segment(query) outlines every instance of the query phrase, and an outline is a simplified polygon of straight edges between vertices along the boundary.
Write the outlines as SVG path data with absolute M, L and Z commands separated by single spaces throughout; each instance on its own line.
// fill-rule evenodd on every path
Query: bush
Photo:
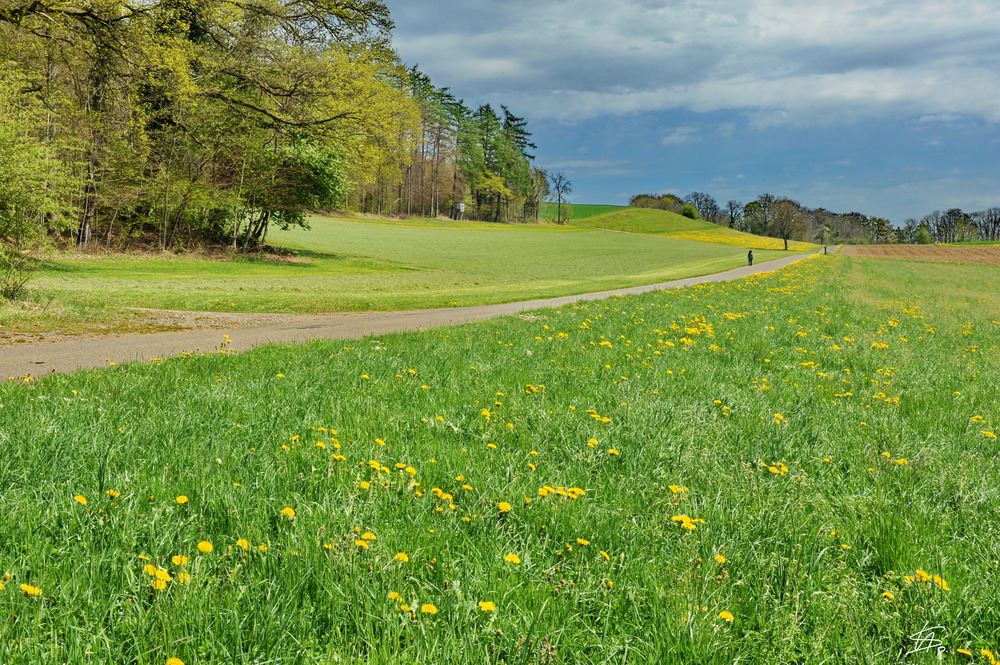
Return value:
M 916 244 L 932 244 L 932 239 L 930 233 L 927 227 L 922 224 L 917 230 L 915 234 L 914 239 Z
M 685 204 L 682 209 L 682 215 L 688 218 L 695 220 L 699 219 L 699 212 L 695 206 L 691 204 Z

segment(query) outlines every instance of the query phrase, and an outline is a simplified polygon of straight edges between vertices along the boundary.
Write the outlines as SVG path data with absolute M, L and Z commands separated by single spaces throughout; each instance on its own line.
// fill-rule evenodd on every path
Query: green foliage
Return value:
M 684 204 L 681 213 L 683 216 L 693 220 L 699 219 L 699 212 L 695 206 L 691 204 Z
M 931 244 L 932 240 L 931 235 L 928 229 L 925 225 L 920 225 L 917 229 L 914 236 L 914 240 L 916 244 Z
M 0 71 L 0 300 L 13 300 L 21 297 L 35 262 L 26 253 L 43 243 L 47 231 L 62 229 L 73 209 L 68 200 L 69 180 L 65 165 L 57 159 L 57 147 L 43 138 L 45 122 L 43 109 L 34 94 L 22 92 L 28 83 L 10 64 L 0 63 L 4 66 Z

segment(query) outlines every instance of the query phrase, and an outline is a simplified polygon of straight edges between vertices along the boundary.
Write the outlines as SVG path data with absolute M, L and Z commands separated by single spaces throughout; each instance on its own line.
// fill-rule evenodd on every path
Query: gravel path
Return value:
M 166 333 L 83 336 L 53 341 L 24 342 L 0 346 L 0 380 L 103 367 L 131 362 L 141 362 L 188 353 L 207 353 L 227 343 L 229 349 L 240 351 L 271 343 L 300 343 L 315 339 L 356 339 L 364 336 L 425 329 L 477 321 L 528 310 L 559 306 L 576 301 L 600 299 L 618 294 L 635 294 L 660 289 L 680 288 L 707 282 L 721 282 L 782 268 L 809 255 L 793 255 L 747 267 L 743 267 L 714 274 L 651 285 L 554 298 L 469 307 L 385 312 L 355 312 L 320 314 L 240 314 L 201 312 L 158 312 L 159 316 L 169 318 L 180 326 L 198 328 Z

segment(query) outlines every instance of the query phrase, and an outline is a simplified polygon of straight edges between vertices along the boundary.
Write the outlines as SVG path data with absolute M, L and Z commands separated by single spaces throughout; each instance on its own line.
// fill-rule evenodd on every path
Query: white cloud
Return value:
M 690 125 L 677 127 L 668 131 L 661 141 L 662 145 L 673 145 L 700 142 L 701 138 L 698 135 L 699 130 L 696 126 Z
M 994 47 L 1000 28 L 1000 4 L 973 0 L 890 0 L 874 3 L 868 0 L 817 3 L 811 0 L 759 0 L 737 3 L 726 0 L 565 0 L 557 2 L 463 0 L 389 0 L 398 25 L 395 44 L 406 62 L 418 62 L 438 85 L 448 85 L 461 96 L 504 102 L 536 118 L 577 121 L 604 115 L 671 110 L 703 112 L 738 109 L 747 113 L 753 126 L 835 124 L 873 118 L 923 117 L 938 123 L 965 114 L 1000 123 L 1000 52 Z

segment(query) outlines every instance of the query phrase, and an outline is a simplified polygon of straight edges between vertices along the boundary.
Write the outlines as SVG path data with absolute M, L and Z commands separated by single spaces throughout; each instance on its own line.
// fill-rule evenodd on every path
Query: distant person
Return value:
M 752 266 L 753 264 L 753 253 L 751 249 L 748 253 L 747 257 L 748 261 L 748 266 Z

